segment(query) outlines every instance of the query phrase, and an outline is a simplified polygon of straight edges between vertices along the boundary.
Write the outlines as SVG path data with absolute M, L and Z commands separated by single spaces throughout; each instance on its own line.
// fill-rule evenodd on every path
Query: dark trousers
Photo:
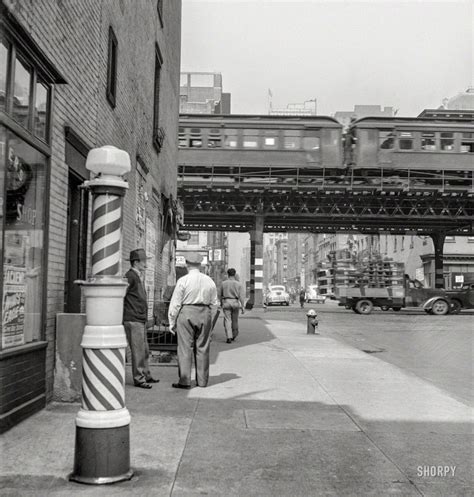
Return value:
M 151 377 L 148 363 L 149 349 L 146 334 L 145 323 L 128 321 L 124 321 L 124 326 L 128 342 L 131 350 L 132 366 L 132 372 L 133 380 L 135 385 L 146 382 Z
M 224 317 L 224 326 L 226 335 L 228 339 L 236 338 L 239 334 L 238 323 L 240 308 L 240 304 L 238 299 L 224 299 L 222 306 Z
M 207 386 L 209 375 L 209 362 L 210 340 L 212 317 L 211 307 L 184 305 L 180 311 L 177 320 L 178 356 L 179 383 L 187 386 L 191 385 L 191 373 L 193 358 L 194 357 L 196 372 L 196 382 L 198 386 L 203 387 Z

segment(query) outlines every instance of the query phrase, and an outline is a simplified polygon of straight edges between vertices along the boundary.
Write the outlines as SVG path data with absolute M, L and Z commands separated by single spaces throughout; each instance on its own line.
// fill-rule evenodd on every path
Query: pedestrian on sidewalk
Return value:
M 206 387 L 209 379 L 209 362 L 210 342 L 213 319 L 218 309 L 217 289 L 213 280 L 200 272 L 202 257 L 199 253 L 187 253 L 186 258 L 186 263 L 189 273 L 178 280 L 170 303 L 168 315 L 171 333 L 177 333 L 178 343 L 178 364 L 179 382 L 171 384 L 174 388 L 191 389 L 191 373 L 193 357 L 194 356 L 196 371 L 196 384 L 201 387 Z
M 238 325 L 239 313 L 240 312 L 244 313 L 244 308 L 245 304 L 243 290 L 242 286 L 236 278 L 236 270 L 232 268 L 227 269 L 228 279 L 223 281 L 220 292 L 220 300 L 224 315 L 224 326 L 227 339 L 226 343 L 230 343 L 235 340 L 239 333 Z
M 123 322 L 128 342 L 131 350 L 132 366 L 132 375 L 135 386 L 146 389 L 152 389 L 151 383 L 156 383 L 160 380 L 152 378 L 149 368 L 148 358 L 149 354 L 149 350 L 146 331 L 148 308 L 146 291 L 144 283 L 144 272 L 146 268 L 146 263 L 147 257 L 144 249 L 137 249 L 130 252 L 130 261 L 131 267 L 125 276 L 128 281 L 128 286 L 124 300 L 123 318 Z
M 306 297 L 306 293 L 304 289 L 305 288 L 301 288 L 301 289 L 299 293 L 299 300 L 301 308 L 304 308 L 305 299 Z

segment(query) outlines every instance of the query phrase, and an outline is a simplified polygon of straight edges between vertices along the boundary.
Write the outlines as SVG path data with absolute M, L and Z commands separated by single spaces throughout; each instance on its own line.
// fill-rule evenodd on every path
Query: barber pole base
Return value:
M 74 470 L 68 479 L 79 483 L 95 485 L 102 484 L 109 484 L 132 479 L 133 471 L 130 467 L 130 448 L 129 425 L 117 428 L 95 429 L 76 427 Z

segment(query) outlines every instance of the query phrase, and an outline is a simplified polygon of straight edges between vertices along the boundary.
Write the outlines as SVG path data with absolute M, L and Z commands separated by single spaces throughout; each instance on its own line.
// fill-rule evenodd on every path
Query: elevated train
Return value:
M 341 125 L 334 118 L 322 116 L 300 117 L 284 116 L 220 115 L 180 115 L 179 142 L 179 180 L 213 185 L 224 184 L 271 185 L 276 188 L 303 187 L 404 190 L 474 191 L 473 177 L 474 165 L 474 126 L 472 120 L 441 117 L 400 118 L 396 117 L 366 117 L 353 122 L 345 134 Z

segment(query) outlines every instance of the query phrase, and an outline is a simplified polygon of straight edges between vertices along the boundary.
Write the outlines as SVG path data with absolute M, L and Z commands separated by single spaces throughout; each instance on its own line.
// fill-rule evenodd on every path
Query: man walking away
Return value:
M 193 357 L 195 362 L 196 372 L 196 384 L 201 387 L 206 387 L 209 379 L 209 363 L 210 341 L 213 317 L 218 308 L 217 289 L 213 280 L 200 272 L 202 257 L 199 253 L 188 253 L 186 257 L 186 263 L 189 273 L 178 280 L 170 303 L 168 315 L 171 333 L 177 333 L 178 341 L 178 362 L 179 382 L 171 384 L 174 388 L 191 389 L 191 373 Z
M 245 305 L 242 285 L 236 280 L 236 270 L 233 268 L 229 268 L 227 272 L 229 278 L 222 283 L 220 294 L 221 305 L 224 313 L 224 325 L 227 338 L 227 343 L 231 343 L 238 336 L 239 332 L 238 326 L 239 312 L 240 310 L 244 314 L 244 305 Z
M 305 288 L 301 288 L 300 292 L 299 293 L 299 299 L 301 308 L 304 308 L 305 299 L 306 297 L 306 293 L 304 289 Z
M 148 383 L 156 383 L 160 381 L 152 377 L 150 373 L 148 361 L 149 350 L 146 333 L 147 313 L 148 308 L 147 303 L 147 297 L 143 279 L 143 273 L 146 267 L 146 254 L 144 249 L 137 249 L 130 252 L 130 261 L 131 267 L 125 276 L 128 281 L 128 286 L 124 301 L 123 323 L 131 351 L 132 363 L 132 375 L 135 386 L 146 389 L 150 389 L 153 387 Z

